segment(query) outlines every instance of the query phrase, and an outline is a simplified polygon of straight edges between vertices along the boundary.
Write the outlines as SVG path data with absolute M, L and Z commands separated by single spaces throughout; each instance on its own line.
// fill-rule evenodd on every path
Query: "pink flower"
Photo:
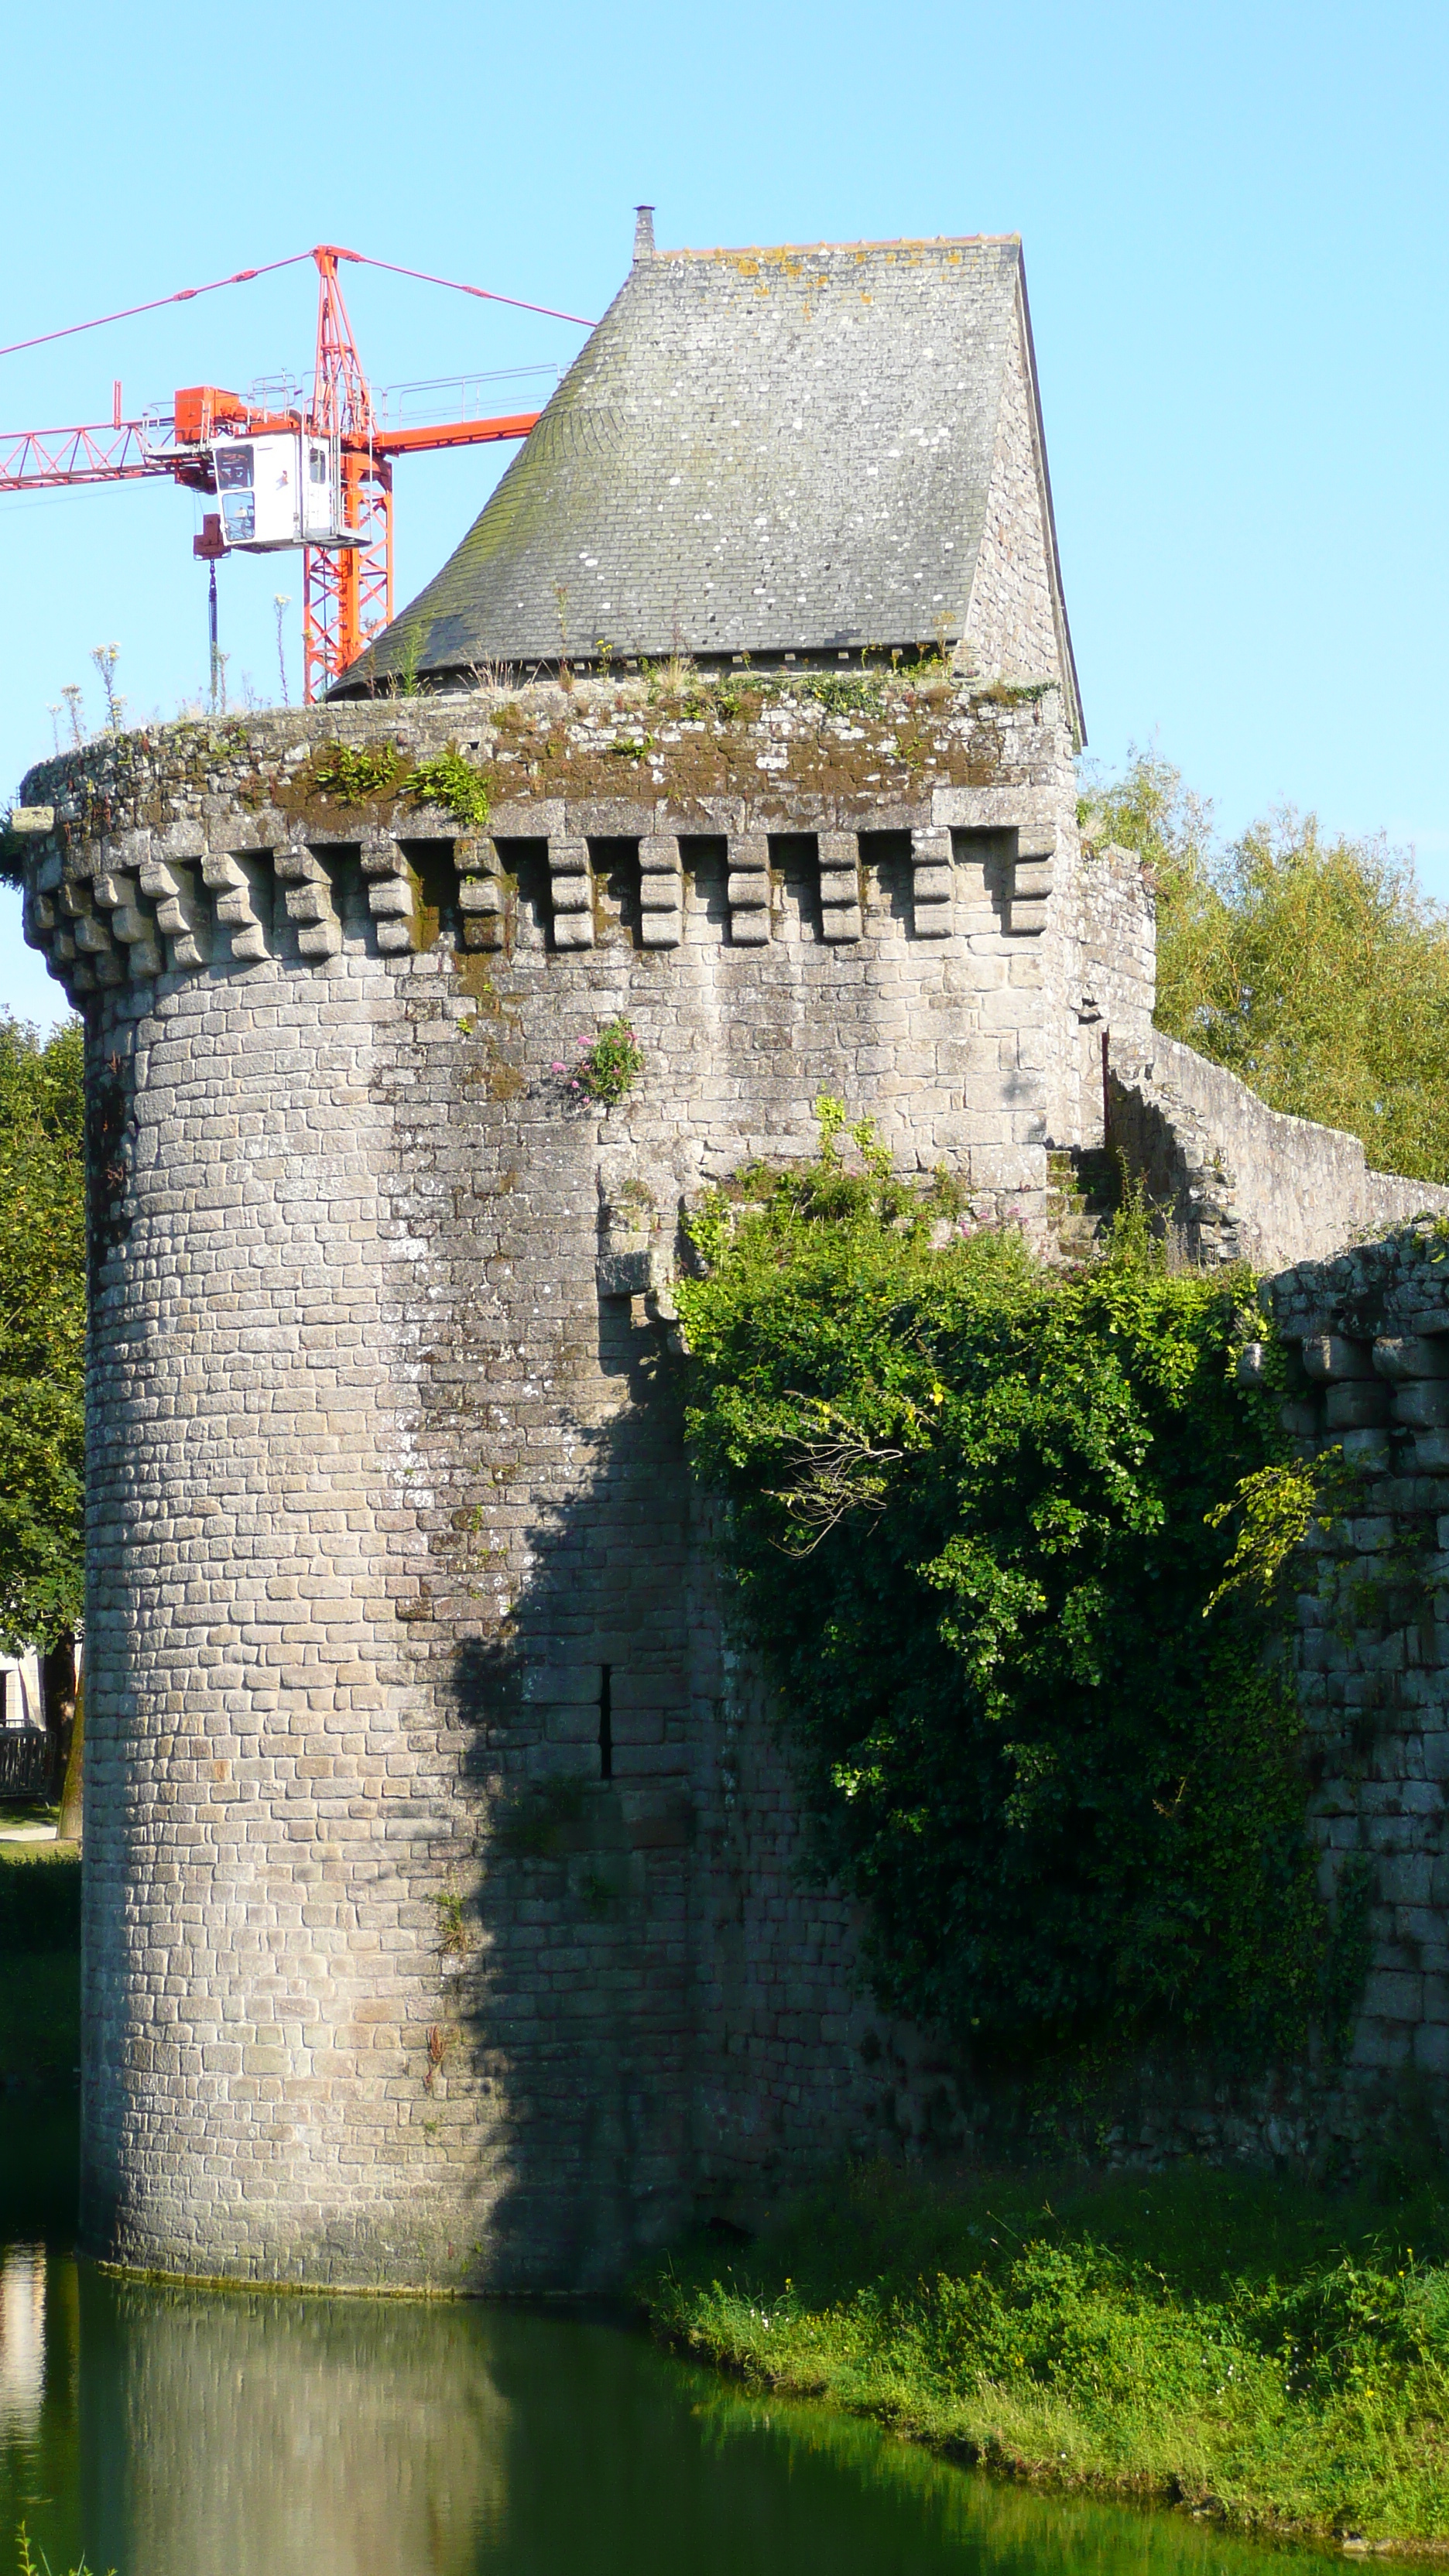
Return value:
M 555 1060 L 551 1065 L 550 1069 L 557 1073 L 563 1073 L 566 1069 L 564 1063 Z

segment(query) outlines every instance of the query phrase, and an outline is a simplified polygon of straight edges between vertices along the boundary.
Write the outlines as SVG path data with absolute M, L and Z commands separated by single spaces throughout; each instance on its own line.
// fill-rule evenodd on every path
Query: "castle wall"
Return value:
M 1449 2132 L 1449 1808 L 1449 1307 L 1443 1231 L 1427 1221 L 1320 1263 L 1300 1262 L 1265 1285 L 1263 1307 L 1297 1362 L 1297 1389 L 1284 1414 L 1303 1456 L 1339 1451 L 1342 1472 L 1323 1496 L 1328 1525 L 1311 1533 L 1311 1574 L 1298 1601 L 1297 1680 L 1312 1747 L 1311 1827 L 1320 1849 L 1322 1889 L 1333 1900 L 1365 1903 L 1369 1969 L 1354 2027 L 1347 2077 L 1327 2117 L 1329 2130 L 1371 2138 L 1373 2111 L 1429 2104 L 1441 2139 Z
M 1114 845 L 1083 847 L 1079 861 L 1074 915 L 1076 932 L 1064 1017 L 1069 1043 L 1074 1043 L 1076 1095 L 1062 1138 L 1093 1147 L 1104 1144 L 1104 1048 L 1109 1063 L 1149 1052 L 1155 1037 L 1152 1022 L 1156 985 L 1156 917 L 1154 892 L 1139 857 Z
M 873 1119 L 904 1168 L 958 1172 L 982 1216 L 1040 1224 L 1047 1130 L 1068 1080 L 1053 1034 L 1071 952 L 1072 770 L 1061 721 L 1038 694 L 795 711 L 774 701 L 718 726 L 642 715 L 643 693 L 600 691 L 275 721 L 115 744 L 31 775 L 26 795 L 56 809 L 30 871 L 27 923 L 87 1013 L 95 1264 L 90 1381 L 84 2136 L 86 2240 L 116 2260 L 194 2275 L 531 2289 L 600 2287 L 695 2209 L 924 2123 L 937 2076 L 923 2043 L 880 2022 L 859 1988 L 857 1927 L 837 1895 L 802 1884 L 788 1771 L 755 1686 L 729 1666 L 683 1446 L 668 1340 L 681 1208 L 750 1156 L 810 1153 L 820 1092 Z M 383 793 L 340 808 L 311 759 L 321 730 L 345 744 L 464 745 L 494 782 L 487 835 Z M 568 1088 L 579 1041 L 623 1014 L 646 1065 L 630 1099 L 603 1113 Z
M 1230 1073 L 1159 1031 L 1148 1029 L 1135 1062 L 1126 1050 L 1112 1049 L 1112 1140 L 1189 1263 L 1245 1261 L 1270 1272 L 1297 1261 L 1327 1259 L 1352 1243 L 1411 1220 L 1420 1211 L 1449 1212 L 1449 1188 L 1372 1171 L 1359 1138 L 1271 1110 Z
M 1042 461 L 1037 448 L 1035 412 L 1026 364 L 1022 316 L 1019 305 L 1004 360 L 991 472 L 963 642 L 975 668 L 1019 678 L 1061 677 L 1061 657 L 1049 564 Z

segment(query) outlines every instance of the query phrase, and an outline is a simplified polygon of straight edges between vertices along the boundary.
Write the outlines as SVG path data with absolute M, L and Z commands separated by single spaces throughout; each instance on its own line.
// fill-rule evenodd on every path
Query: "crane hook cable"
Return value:
M 240 272 L 74 325 L 0 347 L 0 357 L 18 353 L 124 319 L 160 309 L 230 285 L 245 282 L 309 260 L 314 254 L 308 251 Z M 370 258 L 364 254 L 350 254 L 354 259 L 387 272 L 433 284 L 526 311 L 592 329 L 596 326 L 584 318 L 486 290 Z

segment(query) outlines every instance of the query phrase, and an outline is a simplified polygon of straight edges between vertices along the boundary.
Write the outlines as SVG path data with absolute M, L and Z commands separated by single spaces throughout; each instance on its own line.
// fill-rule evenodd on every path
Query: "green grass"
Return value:
M 697 2241 L 638 2285 L 655 2331 L 684 2350 L 778 2393 L 821 2398 L 965 2460 L 1073 2488 L 1171 2501 L 1247 2530 L 1449 2549 L 1449 2202 L 1429 2186 L 1346 2199 L 1273 2178 L 1196 2169 L 1098 2183 L 1007 2180 L 934 2185 L 871 2167 L 776 2215 L 747 2247 Z
M 80 1859 L 73 1846 L 0 1844 L 0 2077 L 68 2083 L 79 2062 Z

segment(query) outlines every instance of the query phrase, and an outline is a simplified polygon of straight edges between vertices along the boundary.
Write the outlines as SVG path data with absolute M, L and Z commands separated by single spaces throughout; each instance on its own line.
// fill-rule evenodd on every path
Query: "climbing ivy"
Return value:
M 1305 1838 L 1301 1724 L 1274 1627 L 1273 1585 L 1243 1582 L 1241 1480 L 1251 1543 L 1282 1521 L 1280 1390 L 1237 1382 L 1247 1277 L 1170 1276 L 1130 1222 L 1103 1261 L 1071 1279 L 1040 1266 L 1015 1233 L 982 1231 L 936 1250 L 937 1209 L 911 1200 L 863 1129 L 849 1169 L 829 1103 L 821 1157 L 805 1172 L 749 1175 L 735 1197 L 715 1196 L 694 1229 L 708 1272 L 678 1289 L 691 1353 L 688 1434 L 695 1470 L 729 1499 L 724 1543 L 737 1619 L 778 1691 L 821 1866 L 836 1872 L 867 1909 L 872 1977 L 883 2002 L 1001 2054 L 1093 2038 L 1199 2033 L 1258 2056 L 1299 2043 L 1344 1982 Z

